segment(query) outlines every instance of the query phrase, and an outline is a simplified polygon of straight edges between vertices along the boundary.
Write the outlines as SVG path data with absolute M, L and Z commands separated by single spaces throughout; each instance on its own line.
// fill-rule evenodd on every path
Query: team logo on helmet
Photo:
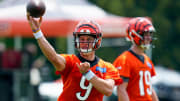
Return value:
M 90 33 L 90 30 L 88 29 L 81 29 L 80 32 L 89 33 Z

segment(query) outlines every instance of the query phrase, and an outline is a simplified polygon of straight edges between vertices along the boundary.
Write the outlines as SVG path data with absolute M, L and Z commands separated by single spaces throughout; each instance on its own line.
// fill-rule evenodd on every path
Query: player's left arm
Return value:
M 93 86 L 94 87 L 100 92 L 105 95 L 108 96 L 110 96 L 112 94 L 115 83 L 116 82 L 112 79 L 103 79 L 96 76 L 90 69 L 90 64 L 87 62 L 85 62 L 83 63 L 78 64 L 77 62 L 77 65 L 80 71 L 86 78 Z
M 152 89 L 152 93 L 151 98 L 152 96 L 152 101 L 159 101 L 158 97 L 154 89 Z
M 107 79 L 105 80 L 96 76 L 93 77 L 93 78 L 89 80 L 92 84 L 93 86 L 94 87 L 100 92 L 105 95 L 108 96 L 110 96 L 112 94 L 115 83 L 116 82 L 112 79 Z
M 152 93 L 151 98 L 152 96 L 152 101 L 159 101 L 158 97 L 154 89 L 152 87 Z M 152 64 L 152 67 L 151 74 L 153 78 L 156 74 L 153 62 Z M 151 60 L 151 62 L 152 62 L 152 61 Z

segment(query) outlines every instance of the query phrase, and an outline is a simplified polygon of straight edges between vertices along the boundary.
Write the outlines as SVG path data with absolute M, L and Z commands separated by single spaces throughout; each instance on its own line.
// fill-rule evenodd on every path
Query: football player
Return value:
M 121 76 L 123 80 L 123 83 L 117 87 L 117 89 L 118 97 L 119 101 L 158 101 L 158 97 L 157 97 L 156 93 L 152 87 L 151 80 L 152 77 L 155 76 L 155 69 L 153 64 L 149 57 L 144 53 L 145 50 L 150 48 L 152 43 L 153 35 L 154 31 L 155 33 L 155 29 L 152 24 L 151 21 L 145 18 L 141 17 L 136 17 L 129 21 L 127 28 L 127 35 L 130 40 L 131 40 L 132 44 L 131 48 L 128 50 L 124 52 L 119 56 L 116 59 L 113 64 L 119 71 Z
M 63 90 L 59 97 L 58 96 L 58 101 L 102 101 L 103 99 L 103 95 L 109 96 L 112 94 L 115 83 L 120 83 L 121 81 L 119 74 L 116 68 L 111 64 L 102 60 L 102 59 L 95 55 L 95 50 L 96 50 L 101 46 L 102 34 L 100 28 L 98 24 L 90 20 L 85 20 L 81 22 L 77 25 L 75 30 L 73 34 L 74 38 L 75 46 L 78 50 L 80 54 L 74 55 L 76 54 L 57 54 L 54 49 L 48 42 L 44 36 L 40 29 L 40 26 L 42 21 L 42 17 L 38 20 L 28 15 L 27 14 L 27 18 L 34 34 L 33 34 L 36 39 L 43 53 L 54 66 L 57 72 L 55 72 L 61 75 L 63 82 Z

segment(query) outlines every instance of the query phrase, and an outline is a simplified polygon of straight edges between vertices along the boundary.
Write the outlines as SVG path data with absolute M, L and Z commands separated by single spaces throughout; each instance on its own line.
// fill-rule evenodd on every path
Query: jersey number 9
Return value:
M 83 101 L 87 99 L 90 94 L 90 93 L 92 89 L 92 84 L 90 82 L 88 86 L 85 86 L 85 81 L 86 79 L 83 75 L 80 82 L 80 87 L 85 90 L 87 90 L 85 94 L 83 95 L 85 96 L 81 96 L 81 92 L 76 93 L 76 97 L 80 100 L 84 100 Z

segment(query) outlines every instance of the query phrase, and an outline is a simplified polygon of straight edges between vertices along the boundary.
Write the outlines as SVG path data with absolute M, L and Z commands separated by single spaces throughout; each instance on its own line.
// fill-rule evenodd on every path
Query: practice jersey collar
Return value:
M 98 64 L 99 60 L 99 57 L 95 56 L 95 59 L 92 61 L 87 60 L 80 56 L 80 54 L 75 55 L 78 57 L 81 62 L 89 62 L 90 63 L 90 67 L 92 67 L 97 64 Z
M 142 62 L 144 63 L 144 56 L 143 55 L 139 55 L 135 53 L 135 52 L 130 49 L 128 51 L 134 55 L 136 57 Z

